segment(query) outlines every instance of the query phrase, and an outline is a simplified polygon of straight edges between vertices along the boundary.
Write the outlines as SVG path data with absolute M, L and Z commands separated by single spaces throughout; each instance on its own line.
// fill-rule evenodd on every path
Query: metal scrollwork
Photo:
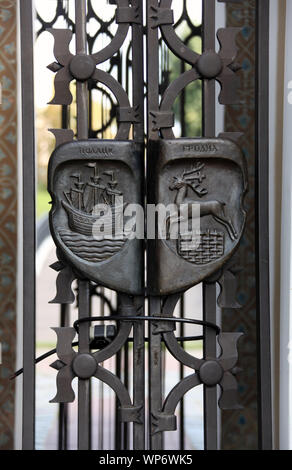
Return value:
M 118 313 L 121 317 L 121 324 L 118 333 L 111 343 L 106 347 L 95 352 L 81 353 L 77 353 L 72 347 L 72 343 L 77 331 L 73 327 L 53 328 L 57 335 L 57 351 L 58 361 L 55 361 L 51 366 L 58 370 L 57 377 L 57 395 L 50 401 L 53 403 L 67 403 L 75 401 L 75 395 L 71 384 L 75 376 L 82 380 L 88 380 L 93 377 L 98 379 L 105 383 L 114 390 L 120 402 L 119 415 L 121 422 L 141 422 L 141 417 L 142 407 L 133 405 L 128 392 L 125 386 L 119 378 L 103 367 L 100 364 L 111 357 L 122 348 L 126 341 L 133 325 L 131 321 L 122 322 L 127 315 L 139 314 L 141 306 L 136 299 L 132 299 L 127 296 L 121 296 L 121 305 Z
M 86 84 L 89 93 L 96 89 L 107 95 L 112 106 L 109 117 L 99 130 L 90 129 L 89 137 L 95 137 L 106 130 L 116 116 L 118 124 L 116 140 L 108 141 L 105 152 L 105 141 L 91 140 L 74 141 L 74 132 L 69 129 L 50 129 L 56 140 L 56 149 L 51 158 L 49 170 L 49 190 L 53 201 L 50 222 L 59 261 L 51 267 L 58 272 L 55 302 L 63 304 L 72 303 L 75 298 L 71 285 L 75 278 L 83 284 L 83 300 L 90 282 L 119 291 L 118 330 L 112 341 L 95 351 L 86 342 L 85 328 L 78 333 L 83 345 L 77 352 L 71 346 L 77 330 L 71 327 L 53 328 L 57 335 L 57 360 L 52 365 L 57 371 L 57 392 L 52 403 L 70 403 L 76 398 L 71 383 L 76 376 L 82 384 L 94 377 L 106 384 L 114 391 L 119 402 L 118 421 L 144 426 L 144 391 L 138 382 L 144 372 L 138 352 L 145 344 L 143 321 L 150 321 L 149 341 L 154 342 L 153 350 L 158 351 L 153 367 L 159 363 L 162 340 L 176 360 L 192 369 L 194 373 L 184 378 L 174 387 L 161 405 L 150 406 L 152 436 L 162 432 L 176 429 L 176 407 L 188 391 L 201 384 L 208 388 L 221 387 L 221 395 L 218 401 L 220 409 L 235 409 L 239 407 L 237 400 L 237 344 L 242 333 L 221 333 L 217 325 L 203 320 L 205 342 L 208 329 L 215 330 L 214 342 L 221 346 L 221 355 L 209 354 L 200 359 L 186 352 L 176 337 L 173 311 L 184 290 L 199 282 L 219 282 L 221 290 L 217 303 L 222 307 L 237 308 L 235 268 L 231 260 L 243 232 L 246 214 L 243 205 L 244 195 L 248 187 L 245 162 L 238 146 L 229 140 L 230 135 L 222 135 L 219 139 L 174 140 L 173 128 L 175 123 L 173 108 L 176 97 L 192 82 L 217 80 L 221 86 L 219 101 L 223 104 L 236 103 L 238 83 L 236 57 L 237 53 L 236 40 L 239 28 L 218 29 L 219 52 L 207 48 L 201 55 L 194 51 L 177 36 L 176 28 L 187 16 L 185 0 L 181 19 L 175 25 L 171 0 L 163 0 L 151 9 L 148 28 L 155 32 L 161 31 L 160 48 L 168 47 L 178 58 L 192 66 L 187 72 L 183 66 L 181 75 L 169 85 L 169 71 L 164 71 L 165 82 L 156 93 L 162 97 L 156 109 L 149 108 L 150 128 L 166 140 L 158 142 L 148 163 L 154 173 L 149 202 L 161 202 L 161 193 L 167 205 L 170 200 L 177 207 L 181 204 L 187 206 L 186 222 L 191 222 L 190 207 L 195 200 L 200 207 L 202 226 L 196 242 L 184 234 L 174 241 L 167 239 L 155 243 L 153 258 L 148 268 L 148 283 L 150 302 L 162 295 L 161 310 L 147 317 L 142 317 L 144 296 L 143 284 L 143 249 L 139 243 L 125 240 L 123 234 L 116 244 L 93 239 L 91 231 L 96 219 L 93 209 L 97 201 L 112 207 L 112 195 L 126 196 L 126 205 L 132 201 L 142 203 L 141 193 L 143 170 L 142 146 L 136 144 L 143 141 L 143 128 L 135 142 L 124 142 L 129 138 L 131 126 L 143 125 L 143 102 L 133 99 L 132 106 L 127 92 L 121 84 L 120 73 L 116 79 L 112 73 L 115 66 L 121 71 L 120 49 L 125 42 L 130 27 L 135 28 L 142 26 L 142 10 L 135 1 L 117 0 L 115 16 L 104 24 L 88 0 L 87 20 L 94 18 L 100 25 L 93 36 L 87 35 L 89 53 L 72 55 L 69 46 L 76 29 L 64 9 L 58 6 L 57 14 L 67 17 L 68 29 L 53 29 L 56 19 L 45 26 L 54 38 L 54 53 L 56 60 L 47 67 L 55 74 L 55 94 L 50 104 L 68 106 L 73 102 L 69 84 L 74 80 L 79 84 Z M 133 356 L 136 372 L 134 390 L 139 390 L 138 398 L 132 400 L 126 386 L 119 377 L 104 368 L 102 363 L 116 354 L 126 345 L 133 328 L 136 344 Z M 96 40 L 101 33 L 110 37 L 109 45 L 94 53 Z M 85 300 L 79 306 L 80 325 L 87 327 L 89 317 L 82 312 Z M 221 173 L 226 170 L 228 182 L 233 184 L 231 193 L 226 194 Z M 132 42 L 127 49 L 127 67 L 134 67 Z M 192 25 L 192 33 L 200 34 L 202 28 Z M 109 59 L 107 71 L 97 67 Z M 109 31 L 115 22 L 117 26 L 116 34 Z M 136 440 L 142 449 L 144 445 L 136 434 Z M 167 228 L 171 231 L 171 216 Z M 149 241 L 148 256 L 152 249 Z M 111 92 L 117 102 L 116 108 Z M 177 279 L 177 270 L 182 273 Z M 45 29 L 43 23 L 39 33 Z M 143 72 L 139 76 L 143 83 Z
M 240 67 L 236 62 L 237 49 L 236 42 L 236 36 L 241 31 L 240 28 L 222 28 L 217 31 L 217 36 L 220 46 L 219 52 L 210 50 L 206 50 L 199 54 L 189 48 L 176 34 L 172 9 L 171 11 L 172 0 L 161 0 L 158 8 L 153 8 L 152 21 L 152 28 L 160 28 L 164 41 L 169 48 L 176 56 L 192 66 L 192 69 L 185 72 L 170 84 L 165 91 L 162 97 L 159 111 L 150 110 L 150 115 L 153 125 L 153 130 L 161 129 L 162 136 L 169 139 L 173 139 L 174 135 L 172 129 L 174 122 L 172 107 L 176 98 L 186 86 L 198 79 L 205 80 L 217 80 L 221 86 L 221 90 L 218 101 L 222 104 L 234 104 L 238 102 L 238 94 L 239 78 L 236 74 Z
M 215 387 L 219 385 L 221 389 L 221 395 L 218 402 L 220 409 L 241 409 L 237 399 L 238 387 L 237 381 L 235 376 L 238 371 L 236 367 L 238 359 L 237 343 L 243 333 L 220 333 L 217 338 L 218 343 L 221 347 L 222 352 L 219 358 L 212 358 L 198 359 L 185 352 L 179 345 L 173 333 L 164 333 L 163 335 L 166 345 L 173 356 L 182 363 L 196 370 L 196 372 L 186 377 L 177 384 L 170 392 L 166 398 L 162 407 L 161 412 L 152 414 L 152 433 L 155 434 L 159 432 L 177 429 L 175 411 L 178 404 L 186 393 L 198 385 L 203 384 L 208 387 Z
M 55 95 L 49 104 L 62 105 L 70 105 L 72 102 L 72 96 L 69 86 L 71 81 L 75 80 L 83 82 L 87 81 L 92 89 L 94 83 L 100 83 L 106 86 L 114 95 L 119 105 L 118 114 L 119 129 L 116 138 L 119 139 L 128 139 L 131 123 L 135 123 L 140 122 L 141 116 L 141 111 L 137 104 L 133 109 L 130 105 L 128 95 L 118 81 L 109 73 L 95 67 L 113 57 L 116 52 L 118 52 L 125 40 L 131 23 L 141 23 L 141 15 L 140 10 L 135 7 L 131 7 L 128 0 L 118 0 L 116 14 L 118 21 L 118 28 L 115 36 L 111 37 L 110 44 L 97 53 L 73 55 L 68 48 L 73 36 L 73 31 L 66 29 L 55 29 L 49 28 L 48 31 L 53 35 L 55 43 L 54 48 L 54 54 L 57 61 L 47 67 L 56 74 L 54 83 L 55 85 Z M 91 46 L 94 44 L 96 37 L 91 37 L 90 42 Z M 93 14 L 94 11 L 92 5 L 89 13 Z M 98 19 L 94 13 L 94 17 Z

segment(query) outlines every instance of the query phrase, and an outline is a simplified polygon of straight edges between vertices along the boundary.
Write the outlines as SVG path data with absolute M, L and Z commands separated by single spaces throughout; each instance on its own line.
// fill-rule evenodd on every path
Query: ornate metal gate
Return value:
M 229 308 L 234 316 L 239 305 L 236 298 L 235 255 L 245 229 L 246 217 L 244 198 L 248 188 L 248 171 L 239 132 L 222 132 L 216 136 L 216 82 L 220 83 L 219 103 L 226 106 L 240 103 L 242 85 L 237 74 L 243 64 L 238 64 L 236 39 L 241 29 L 232 27 L 215 29 L 216 0 L 203 0 L 202 25 L 194 25 L 189 18 L 186 0 L 182 0 L 182 17 L 175 21 L 172 0 L 110 0 L 109 4 L 116 5 L 114 17 L 109 21 L 103 21 L 102 10 L 98 15 L 90 0 L 75 0 L 75 22 L 68 12 L 69 1 L 58 1 L 55 18 L 48 23 L 38 14 L 40 26 L 38 35 L 47 30 L 53 35 L 55 62 L 47 66 L 55 75 L 55 95 L 50 104 L 61 106 L 62 128 L 51 130 L 56 140 L 56 148 L 50 158 L 48 170 L 48 190 L 51 196 L 50 228 L 57 250 L 57 259 L 52 267 L 57 273 L 55 303 L 60 304 L 61 324 L 53 326 L 57 336 L 57 359 L 52 365 L 57 371 L 55 403 L 60 403 L 59 424 L 59 449 L 66 448 L 67 404 L 76 400 L 71 381 L 78 377 L 78 449 L 91 449 L 91 381 L 97 379 L 108 385 L 116 393 L 115 449 L 164 449 L 163 432 L 177 430 L 178 422 L 176 411 L 179 405 L 180 448 L 184 450 L 184 395 L 194 387 L 204 384 L 204 445 L 207 450 L 218 449 L 218 410 L 238 409 L 238 341 L 243 334 L 239 331 L 221 331 L 218 308 Z M 258 0 L 254 7 L 257 20 L 256 111 L 256 171 L 258 390 L 258 422 L 259 448 L 271 449 L 271 422 L 268 275 L 268 209 L 267 205 L 268 169 L 267 127 L 268 1 Z M 24 283 L 23 388 L 23 449 L 34 448 L 35 346 L 35 173 L 33 85 L 33 6 L 31 0 L 20 0 L 22 66 L 23 150 Z M 202 92 L 202 137 L 189 134 L 185 113 L 187 86 L 195 83 Z M 180 380 L 165 398 L 163 360 L 165 347 L 180 364 Z M 193 286 L 203 282 L 203 319 L 199 319 L 194 312 L 184 312 L 184 293 Z M 99 129 L 93 129 L 91 97 L 96 89 L 112 104 Z M 151 236 L 144 235 L 151 213 L 160 205 L 168 208 L 164 217 L 166 232 L 161 236 L 159 222 Z M 110 308 L 110 315 L 96 314 L 92 309 L 92 298 L 97 295 Z M 197 358 L 185 349 L 186 343 L 203 340 L 203 357 Z M 202 325 L 202 336 L 185 336 L 185 324 Z M 178 59 L 180 72 L 172 79 L 169 61 L 170 54 Z M 69 306 L 76 300 L 78 304 L 78 319 L 70 325 Z M 113 306 L 104 294 L 104 287 L 117 292 L 117 306 Z M 116 370 L 113 374 L 102 365 L 108 358 L 116 356 Z M 190 34 L 181 41 L 176 30 L 185 20 Z M 200 227 L 193 232 L 194 204 L 199 212 Z M 116 122 L 116 139 L 105 138 L 107 131 Z M 67 30 L 53 27 L 60 16 L 67 22 Z M 195 36 L 202 39 L 201 51 L 195 50 L 191 41 Z M 92 35 L 85 28 L 92 18 L 96 23 L 96 32 Z M 136 206 L 144 209 L 146 224 L 142 215 L 133 221 Z M 76 133 L 71 127 L 76 93 Z M 143 227 L 143 236 L 129 236 L 138 225 Z M 103 49 L 97 41 L 104 35 L 110 39 Z M 173 226 L 184 227 L 172 238 Z M 232 5 L 242 0 L 217 0 Z M 69 47 L 74 38 L 76 46 L 74 55 Z M 173 315 L 176 305 L 180 305 L 180 316 Z M 127 376 L 132 371 L 132 393 Z M 72 290 L 72 283 L 77 280 L 77 291 Z M 146 372 L 149 392 L 146 400 Z M 185 376 L 185 367 L 193 372 Z M 174 136 L 178 127 L 181 137 Z M 125 371 L 121 373 L 122 357 Z

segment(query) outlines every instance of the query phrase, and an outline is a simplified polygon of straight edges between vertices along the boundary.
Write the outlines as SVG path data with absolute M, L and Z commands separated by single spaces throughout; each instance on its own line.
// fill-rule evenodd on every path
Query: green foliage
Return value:
M 42 184 L 39 184 L 38 187 L 37 191 L 36 206 L 36 210 L 37 218 L 38 220 L 41 216 L 49 211 L 50 207 L 49 203 L 51 199 L 49 194 L 46 189 Z

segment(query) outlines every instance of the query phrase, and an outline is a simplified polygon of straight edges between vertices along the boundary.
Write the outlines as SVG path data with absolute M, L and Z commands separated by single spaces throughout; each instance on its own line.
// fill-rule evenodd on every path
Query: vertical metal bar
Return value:
M 145 329 L 144 322 L 135 322 L 133 326 L 133 400 L 135 406 L 141 407 L 141 423 L 133 423 L 133 446 L 135 450 L 141 450 L 145 449 L 145 357 L 144 334 Z M 132 29 L 132 63 L 133 97 L 133 106 L 139 106 L 140 123 L 134 123 L 134 140 L 137 142 L 144 142 L 144 62 L 143 25 L 143 0 L 132 0 L 132 6 L 139 9 L 139 13 L 142 23 L 140 24 L 133 24 Z M 142 307 L 144 299 L 137 298 L 137 301 Z M 141 156 L 144 162 L 144 151 Z
M 145 357 L 144 334 L 144 322 L 135 322 L 133 328 L 133 384 L 134 392 L 133 390 L 134 405 L 140 407 L 141 407 L 141 423 L 134 423 L 133 428 L 134 434 L 133 438 L 134 450 L 141 450 L 145 449 L 145 378 Z
M 68 421 L 67 416 L 68 416 L 67 412 L 68 408 L 66 403 L 60 403 L 59 405 L 58 426 L 58 450 L 67 450 L 67 425 Z
M 217 450 L 217 388 L 204 386 L 204 443 L 206 450 Z M 216 284 L 214 283 L 208 284 L 204 282 L 203 290 L 204 320 L 211 322 L 216 323 Z M 215 330 L 208 328 L 204 328 L 204 357 L 216 357 L 216 335 Z
M 132 29 L 132 64 L 133 98 L 133 106 L 139 106 L 139 114 L 140 122 L 134 124 L 134 140 L 137 142 L 144 142 L 144 69 L 144 57 L 143 50 L 144 52 L 143 35 L 143 0 L 132 0 L 132 6 L 139 9 L 139 13 L 142 23 L 140 24 L 133 24 Z
M 69 113 L 68 106 L 64 105 L 62 106 L 61 117 L 61 121 L 62 129 L 67 129 L 68 127 L 68 121 Z
M 79 379 L 78 384 L 78 450 L 89 450 L 91 445 L 90 418 L 91 405 L 90 402 L 90 381 Z M 77 82 L 77 135 L 78 139 L 88 139 L 88 87 L 86 82 Z M 86 10 L 87 0 L 75 0 L 75 21 L 76 43 L 76 54 L 86 54 L 87 50 L 86 19 Z M 88 281 L 79 280 L 78 286 L 79 288 L 79 309 L 78 313 L 79 319 L 90 316 L 90 290 Z M 79 353 L 85 353 L 89 352 L 89 327 L 88 323 L 82 323 L 79 329 Z
M 158 0 L 148 0 L 147 5 L 147 88 L 147 105 L 148 127 L 148 139 L 158 139 L 158 131 L 153 129 L 152 122 L 149 114 L 151 110 L 158 111 L 159 103 L 159 53 L 158 28 L 151 28 L 150 23 L 150 19 L 153 14 L 153 8 L 158 8 Z
M 59 403 L 58 430 L 58 450 L 68 450 L 68 404 L 64 403 Z M 63 327 L 69 326 L 69 304 L 61 304 L 60 321 L 60 326 Z
M 149 386 L 149 420 L 150 424 L 149 428 L 150 434 L 150 450 L 161 450 L 163 442 L 162 439 L 162 433 L 160 432 L 153 434 L 153 428 L 151 425 L 152 417 L 161 411 L 162 405 L 162 392 L 161 347 L 161 335 L 153 334 L 154 326 L 151 321 L 149 324 Z M 150 297 L 149 302 L 149 315 L 159 315 L 161 311 L 161 301 L 160 297 Z
M 119 402 L 117 396 L 115 396 L 115 450 L 121 450 L 121 424 L 118 417 L 119 413 L 118 408 L 119 410 Z M 117 377 L 121 379 L 121 351 L 118 351 L 116 355 L 116 363 L 115 372 Z
M 150 117 L 150 111 L 157 111 L 159 107 L 159 51 L 158 28 L 151 28 L 151 17 L 153 13 L 153 9 L 158 8 L 159 4 L 158 0 L 149 0 L 147 3 L 147 84 L 148 88 L 147 93 L 147 112 L 148 120 L 147 125 L 148 129 L 147 136 L 149 141 L 150 139 L 157 140 L 159 135 L 157 130 L 153 130 L 152 121 Z M 149 432 L 150 450 L 157 450 L 162 449 L 162 433 L 153 433 L 152 424 L 152 416 L 161 411 L 162 401 L 161 351 L 161 335 L 153 335 L 153 327 L 150 321 L 149 328 L 149 424 Z M 158 297 L 149 297 L 149 315 L 160 314 L 161 308 L 161 299 Z
M 123 438 L 123 423 L 120 422 L 119 417 L 119 409 L 120 403 L 118 399 L 117 395 L 115 395 L 115 450 L 122 450 Z M 121 348 L 117 353 L 116 356 L 116 374 L 119 379 L 122 379 L 123 362 L 122 361 L 123 357 L 122 350 Z M 117 292 L 117 311 L 119 311 L 120 303 L 121 303 L 120 296 Z
M 184 423 L 184 414 L 185 409 L 184 404 L 184 397 L 183 397 L 180 402 L 180 413 L 179 420 L 180 424 L 179 429 L 180 434 L 179 438 L 180 442 L 180 450 L 184 450 L 185 448 L 185 444 Z M 180 317 L 184 319 L 185 308 L 184 295 L 182 295 L 180 302 Z M 184 377 L 184 367 L 183 363 L 180 362 L 179 366 L 180 368 L 180 382 Z M 182 322 L 180 325 L 180 336 L 184 338 L 185 330 L 184 325 Z M 184 341 L 181 342 L 181 346 L 184 350 Z
M 59 403 L 58 426 L 58 450 L 67 450 L 68 446 L 68 404 L 64 403 Z M 60 327 L 64 327 L 69 326 L 69 304 L 60 304 Z M 61 117 L 61 123 L 62 129 L 68 129 L 68 106 L 62 104 Z
M 268 203 L 269 171 L 269 78 L 269 0 L 257 0 L 256 5 L 257 40 L 256 53 L 257 62 L 256 73 L 256 199 L 256 218 L 257 222 L 256 245 L 257 285 L 257 347 L 258 369 L 258 416 L 259 450 L 272 450 L 272 410 L 271 387 L 271 362 L 270 339 L 270 314 L 269 291 L 269 209 Z
M 83 380 L 79 379 L 78 382 L 78 450 L 90 450 L 90 429 L 89 425 L 90 421 L 90 413 L 91 409 L 90 404 L 90 380 Z M 89 281 L 79 280 L 79 296 L 78 300 L 79 306 L 79 318 L 90 316 L 90 298 Z M 79 328 L 79 353 L 89 353 L 89 330 L 88 323 L 82 323 Z
M 104 383 L 100 380 L 99 387 L 99 445 L 98 449 L 103 451 L 104 445 Z M 105 315 L 105 305 L 104 300 L 101 296 L 100 301 L 100 315 L 103 316 Z M 101 294 L 104 295 L 104 289 L 102 286 L 100 289 Z M 104 364 L 102 361 L 101 365 L 103 368 Z M 104 326 L 104 321 L 103 324 Z
M 77 81 L 77 133 L 78 139 L 88 139 L 88 87 L 87 82 L 81 82 Z M 86 54 L 87 52 L 86 18 L 86 0 L 75 0 L 75 13 L 76 23 L 75 27 L 76 35 L 76 54 Z
M 35 307 L 35 184 L 35 152 L 34 107 L 33 46 L 34 42 L 33 25 L 33 5 L 32 0 L 21 0 L 20 5 L 21 37 L 21 73 L 22 95 L 22 117 L 23 187 L 23 300 L 23 412 L 22 435 L 22 446 L 25 451 L 34 449 L 35 429 Z
M 128 389 L 129 385 L 129 353 L 128 342 L 126 342 L 123 349 L 124 355 L 124 384 L 127 389 Z M 123 450 L 128 450 L 128 429 L 129 431 L 128 423 L 123 423 Z
M 206 137 L 215 137 L 215 80 L 204 80 L 203 101 L 203 135 Z M 214 0 L 203 0 L 202 34 L 203 51 L 215 49 L 215 4 Z
M 216 387 L 209 388 L 204 385 L 204 446 L 206 450 L 217 450 L 217 391 Z M 203 95 L 203 135 L 206 137 L 215 137 L 215 80 L 204 80 Z M 214 0 L 203 0 L 202 36 L 203 44 L 203 50 L 215 50 L 215 4 Z M 211 284 L 203 283 L 203 302 L 204 320 L 216 323 L 216 283 Z M 204 331 L 204 357 L 216 357 L 216 336 L 213 330 L 207 327 Z
M 186 95 L 186 91 L 184 87 L 180 95 L 180 117 L 181 133 L 181 137 L 187 137 L 186 134 L 186 120 L 185 115 Z M 184 72 L 185 74 L 186 67 L 186 63 L 183 61 L 181 61 L 180 72 L 181 76 Z

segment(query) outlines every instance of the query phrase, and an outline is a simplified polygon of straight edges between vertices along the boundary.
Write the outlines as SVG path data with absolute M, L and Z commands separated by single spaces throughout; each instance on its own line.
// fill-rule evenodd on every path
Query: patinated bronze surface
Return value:
M 51 231 L 57 247 L 57 261 L 50 266 L 59 272 L 56 282 L 57 294 L 53 302 L 60 304 L 60 323 L 53 328 L 57 335 L 57 360 L 50 365 L 57 370 L 57 393 L 51 402 L 59 404 L 59 449 L 67 449 L 67 404 L 76 399 L 71 380 L 78 378 L 78 449 L 85 450 L 96 444 L 92 438 L 92 428 L 97 425 L 91 401 L 96 396 L 90 382 L 95 377 L 100 381 L 101 391 L 105 383 L 115 394 L 114 449 L 164 449 L 163 432 L 177 429 L 177 408 L 179 408 L 179 449 L 185 449 L 185 393 L 202 384 L 204 399 L 204 449 L 213 451 L 219 447 L 218 405 L 221 409 L 238 409 L 237 392 L 237 343 L 242 334 L 233 326 L 228 334 L 219 328 L 218 308 L 239 309 L 241 296 L 237 295 L 236 276 L 239 269 L 235 252 L 245 225 L 244 197 L 247 187 L 245 162 L 240 148 L 229 139 L 238 141 L 240 134 L 235 128 L 216 137 L 216 81 L 222 86 L 217 100 L 224 105 L 240 105 L 243 95 L 238 72 L 241 66 L 237 57 L 237 38 L 241 31 L 238 27 L 216 29 L 216 0 L 202 0 L 202 24 L 193 24 L 188 10 L 193 2 L 182 1 L 181 16 L 177 20 L 173 0 L 109 0 L 109 4 L 117 6 L 107 20 L 97 11 L 92 0 L 76 0 L 73 13 L 68 2 L 56 1 L 56 15 L 49 21 L 37 16 L 40 25 L 39 34 L 47 30 L 53 35 L 55 61 L 47 67 L 55 74 L 53 105 L 62 105 L 62 129 L 50 129 L 56 140 L 56 147 L 49 164 L 49 190 L 53 200 L 50 218 Z M 23 108 L 24 204 L 24 293 L 24 378 L 23 449 L 34 447 L 35 306 L 34 301 L 35 262 L 28 255 L 34 252 L 34 162 L 32 62 L 32 0 L 21 0 Z M 266 76 L 268 61 L 268 10 L 264 0 L 251 9 L 257 11 L 258 53 L 257 71 L 259 80 L 256 166 L 258 187 L 258 296 L 259 413 L 259 439 L 263 448 L 270 448 L 270 412 L 269 380 L 268 284 L 267 207 L 265 200 L 267 184 Z M 155 237 L 129 239 L 127 230 L 115 221 L 129 222 L 133 216 L 125 211 L 134 203 L 145 206 L 146 186 L 149 204 L 173 207 L 165 217 L 165 234 L 158 232 Z M 202 117 L 200 129 L 192 130 L 187 123 L 190 84 L 202 87 Z M 164 346 L 177 361 L 179 380 L 166 396 Z M 188 309 L 183 297 L 187 289 L 202 281 L 202 313 Z M 202 326 L 201 336 L 186 336 L 186 324 Z M 200 209 L 200 226 L 196 233 L 190 229 L 194 220 L 193 205 Z M 202 341 L 202 353 L 197 358 L 186 344 Z M 102 411 L 98 427 L 99 449 L 103 448 L 104 421 Z M 76 299 L 79 316 L 71 328 L 72 312 L 68 305 Z M 95 118 L 95 94 L 101 94 L 101 120 Z M 184 222 L 184 230 L 172 238 L 172 226 Z M 204 135 L 204 139 L 174 139 L 178 132 L 183 136 Z M 144 265 L 145 246 L 148 252 L 147 279 L 144 283 Z M 179 61 L 179 74 L 173 66 L 171 52 Z M 65 18 L 66 29 L 59 29 L 59 17 Z M 181 26 L 186 22 L 189 33 L 183 38 Z M 95 313 L 94 296 L 100 299 L 100 309 Z M 147 343 L 148 367 L 145 371 L 145 344 Z M 198 36 L 203 46 L 197 47 L 192 40 Z M 89 326 L 98 321 L 99 334 Z M 109 296 L 102 286 L 110 287 L 114 292 Z M 76 52 L 72 53 L 70 44 L 74 37 Z M 103 363 L 112 357 L 115 367 Z M 146 377 L 149 383 L 146 408 Z M 144 220 L 153 225 L 147 213 Z M 72 95 L 72 80 L 77 87 Z M 72 282 L 76 279 L 76 289 L 72 290 Z M 103 140 L 106 135 L 117 140 Z M 99 26 L 87 28 L 89 22 Z M 106 325 L 112 330 L 108 336 Z
M 182 204 L 185 209 L 178 217 L 172 217 L 172 208 L 167 214 L 165 239 L 158 232 L 156 241 L 148 240 L 148 285 L 151 293 L 164 295 L 184 290 L 202 281 L 222 267 L 235 251 L 243 232 L 246 216 L 243 205 L 244 195 L 247 189 L 246 163 L 239 147 L 232 141 L 225 139 L 178 139 L 152 142 L 151 162 L 149 176 L 151 183 L 148 193 L 148 203 L 167 205 L 174 204 L 178 209 Z M 199 205 L 200 215 L 200 230 L 193 234 L 191 225 L 193 214 L 192 208 L 195 203 Z M 172 224 L 187 222 L 188 227 L 183 232 L 179 229 L 177 238 L 169 237 Z
M 142 204 L 141 190 L 142 186 L 140 145 L 130 141 L 87 140 L 67 143 L 58 147 L 51 157 L 49 169 L 49 191 L 52 197 L 52 209 L 50 213 L 50 224 L 52 235 L 57 246 L 60 259 L 72 267 L 77 278 L 84 278 L 122 292 L 139 294 L 143 288 L 143 252 L 141 248 L 142 241 L 135 238 L 130 238 L 130 234 L 126 233 L 127 225 L 131 227 L 130 215 L 125 216 L 125 210 L 130 203 Z

